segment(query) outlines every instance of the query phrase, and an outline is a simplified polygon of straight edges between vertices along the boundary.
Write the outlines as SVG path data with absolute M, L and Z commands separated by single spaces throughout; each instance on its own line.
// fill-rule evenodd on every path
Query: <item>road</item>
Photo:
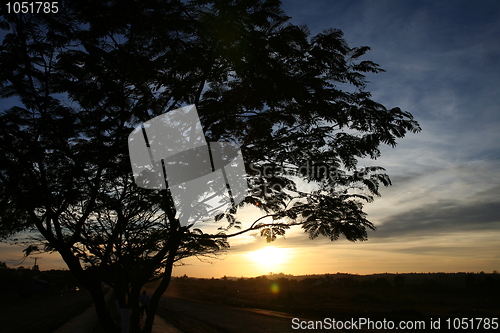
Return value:
M 292 328 L 292 322 L 293 316 L 288 314 L 274 311 L 266 310 L 242 308 L 243 309 L 221 305 L 214 303 L 205 303 L 165 296 L 161 299 L 158 314 L 165 319 L 173 324 L 182 331 L 191 333 L 269 333 L 298 332 Z M 331 330 L 317 330 L 313 332 L 340 332 Z

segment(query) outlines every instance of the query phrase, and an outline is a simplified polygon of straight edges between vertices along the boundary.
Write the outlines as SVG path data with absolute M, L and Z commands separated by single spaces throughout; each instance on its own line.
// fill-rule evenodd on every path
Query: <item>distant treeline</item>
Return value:
M 31 269 L 20 267 L 16 269 L 4 267 L 0 267 L 0 300 L 9 299 L 25 298 L 33 296 L 35 294 L 61 294 L 67 292 L 72 288 L 80 286 L 70 271 L 66 270 L 58 270 L 40 271 L 37 269 Z

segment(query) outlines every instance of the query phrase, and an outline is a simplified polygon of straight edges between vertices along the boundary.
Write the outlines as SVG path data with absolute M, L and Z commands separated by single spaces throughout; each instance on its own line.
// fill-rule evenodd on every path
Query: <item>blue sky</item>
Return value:
M 189 260 L 190 265 L 177 268 L 173 274 L 211 277 L 221 271 L 228 275 L 263 274 L 270 271 L 299 274 L 347 272 L 363 274 L 385 272 L 472 272 L 500 270 L 500 84 L 500 1 L 428 1 L 284 0 L 283 7 L 293 23 L 307 25 L 313 35 L 326 28 L 341 28 L 350 47 L 371 46 L 365 58 L 378 63 L 387 72 L 369 76 L 370 83 L 367 88 L 376 100 L 388 107 L 399 107 L 412 113 L 422 126 L 422 133 L 406 135 L 395 149 L 384 147 L 380 158 L 375 161 L 361 161 L 360 165 L 379 165 L 385 167 L 393 182 L 393 187 L 381 189 L 382 196 L 366 206 L 369 218 L 378 228 L 365 243 L 351 243 L 346 241 L 310 240 L 298 229 L 271 245 L 285 250 L 289 261 L 268 266 L 247 260 L 244 252 L 265 246 L 264 241 L 250 236 L 239 245 L 237 241 L 224 260 L 208 265 Z
M 293 23 L 308 25 L 313 35 L 326 28 L 341 28 L 350 47 L 367 45 L 371 47 L 365 58 L 381 65 L 387 72 L 368 76 L 371 82 L 366 89 L 372 92 L 374 99 L 388 107 L 399 107 L 412 113 L 423 129 L 420 134 L 410 134 L 394 149 L 384 146 L 381 158 L 375 161 L 361 161 L 360 165 L 379 165 L 385 167 L 393 182 L 393 187 L 381 189 L 382 196 L 366 206 L 369 218 L 379 229 L 369 234 L 369 241 L 362 243 L 351 243 L 346 241 L 310 240 L 298 229 L 271 245 L 283 250 L 288 259 L 271 267 L 247 260 L 247 252 L 266 246 L 264 240 L 250 234 L 235 240 L 228 255 L 212 263 L 201 263 L 195 259 L 186 261 L 187 265 L 176 268 L 173 274 L 205 277 L 259 275 L 270 271 L 297 274 L 348 272 L 363 274 L 385 272 L 413 272 L 500 271 L 500 116 L 500 1 L 428 1 L 284 0 L 283 7 Z

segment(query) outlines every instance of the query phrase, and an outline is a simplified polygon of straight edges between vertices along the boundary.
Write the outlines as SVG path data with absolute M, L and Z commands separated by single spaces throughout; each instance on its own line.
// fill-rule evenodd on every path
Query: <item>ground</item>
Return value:
M 76 292 L 68 292 L 63 294 L 43 295 L 35 294 L 25 298 L 5 300 L 0 301 L 0 320 L 2 333 L 47 333 L 52 332 L 67 321 L 87 308 L 93 303 L 90 294 L 84 290 Z
M 292 328 L 292 318 L 314 322 L 329 318 L 340 320 L 367 318 L 374 321 L 391 320 L 397 323 L 403 320 L 423 320 L 429 325 L 431 320 L 441 318 L 443 325 L 446 318 L 500 318 L 500 274 L 464 274 L 422 274 L 355 276 L 338 274 L 304 277 L 280 276 L 262 277 L 250 279 L 212 279 L 174 278 L 166 294 L 162 297 L 157 315 L 165 319 L 182 332 L 204 333 L 223 332 L 254 333 L 295 332 Z M 52 331 L 91 304 L 90 296 L 85 290 L 61 295 L 37 295 L 27 298 L 0 302 L 2 332 L 44 333 Z M 151 296 L 155 285 L 149 285 L 146 289 Z M 363 332 L 384 332 L 384 330 L 363 330 Z M 104 333 L 97 328 L 93 333 Z M 475 329 L 477 333 L 483 330 Z

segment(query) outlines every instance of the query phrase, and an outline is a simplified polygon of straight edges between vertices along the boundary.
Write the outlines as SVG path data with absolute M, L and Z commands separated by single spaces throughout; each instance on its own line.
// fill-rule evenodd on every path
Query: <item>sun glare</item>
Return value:
M 288 254 L 288 250 L 281 248 L 277 248 L 273 246 L 267 246 L 267 247 L 257 250 L 250 252 L 249 256 L 251 260 L 260 265 L 269 266 L 284 264 L 287 260 Z

